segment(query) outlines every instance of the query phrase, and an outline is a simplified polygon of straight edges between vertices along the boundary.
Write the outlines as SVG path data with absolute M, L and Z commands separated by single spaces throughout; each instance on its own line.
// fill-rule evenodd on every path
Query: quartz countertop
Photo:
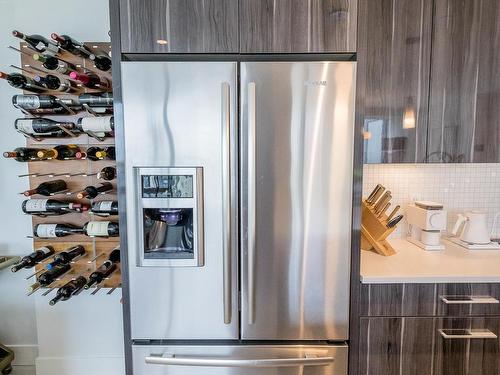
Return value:
M 445 250 L 433 251 L 427 251 L 403 239 L 390 239 L 389 242 L 398 254 L 386 257 L 370 251 L 361 251 L 361 282 L 367 284 L 398 283 L 477 283 L 500 282 L 500 250 L 469 250 L 445 240 L 442 242 L 446 246 Z

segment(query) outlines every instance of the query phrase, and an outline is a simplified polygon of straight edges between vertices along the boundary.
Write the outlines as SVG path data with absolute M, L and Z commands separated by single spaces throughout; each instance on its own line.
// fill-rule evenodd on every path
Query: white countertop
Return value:
M 436 251 L 426 251 L 403 239 L 390 239 L 389 242 L 398 253 L 392 256 L 383 256 L 371 251 L 361 251 L 361 282 L 366 284 L 395 283 L 457 283 L 500 282 L 500 250 L 469 250 L 444 240 L 446 250 Z

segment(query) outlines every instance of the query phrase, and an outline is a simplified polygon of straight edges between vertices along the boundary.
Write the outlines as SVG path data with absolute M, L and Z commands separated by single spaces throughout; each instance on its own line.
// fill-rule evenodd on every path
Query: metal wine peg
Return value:
M 97 287 L 91 294 L 92 296 L 97 294 L 102 288 L 103 287 Z
M 47 270 L 43 268 L 39 270 L 25 278 L 27 280 L 28 280 L 36 275 L 41 273 Z
M 42 296 L 46 296 L 52 292 L 54 290 L 58 288 L 51 288 L 49 289 L 45 292 L 42 294 Z
M 38 142 L 42 141 L 43 139 L 39 137 L 37 137 L 26 132 L 22 130 L 18 129 L 16 129 L 18 133 L 19 133 L 26 137 L 27 138 L 31 139 Z
M 99 141 L 100 142 L 101 142 L 105 141 L 105 137 L 101 137 L 97 135 L 97 134 L 93 132 L 88 130 L 88 131 L 85 132 L 91 137 Z M 98 116 L 100 115 L 95 115 Z
M 68 195 L 68 190 L 66 189 L 67 190 L 62 190 L 54 193 L 50 193 L 50 196 L 53 196 L 62 194 L 66 193 L 64 194 Z
M 10 67 L 26 72 L 31 74 L 35 74 L 35 73 L 26 69 L 19 67 L 16 66 L 11 64 Z M 32 70 L 43 73 L 45 74 L 46 72 L 38 68 L 33 66 L 29 66 Z
M 37 177 L 40 175 L 37 173 L 27 173 L 29 174 L 24 174 L 18 175 L 19 178 L 24 177 Z
M 67 134 L 72 137 L 77 137 L 77 135 L 71 131 L 62 126 L 63 125 L 58 124 L 57 127 Z
M 50 173 L 37 174 L 37 177 L 49 177 L 51 178 L 57 175 L 53 173 L 55 172 L 48 172 Z
M 100 257 L 105 255 L 106 254 L 102 253 L 97 255 L 96 256 L 88 261 L 86 262 L 89 264 L 90 264 L 96 260 Z
M 82 104 L 83 108 L 90 114 L 94 116 L 98 116 L 98 115 L 87 103 L 83 103 L 85 104 Z
M 81 176 L 85 176 L 83 177 L 87 176 L 87 173 L 85 172 L 80 172 L 78 173 L 66 174 L 66 177 L 70 178 L 72 177 Z
M 107 292 L 107 295 L 111 295 L 117 288 L 121 287 L 121 284 L 119 284 L 119 285 L 112 288 Z
M 75 115 L 76 113 L 76 112 L 72 110 L 69 106 L 67 106 L 61 98 L 57 98 L 55 99 L 58 104 L 59 104 L 65 109 L 72 115 Z
M 32 55 L 26 52 L 14 47 L 9 45 L 8 48 L 17 52 L 20 53 L 27 55 L 31 57 Z

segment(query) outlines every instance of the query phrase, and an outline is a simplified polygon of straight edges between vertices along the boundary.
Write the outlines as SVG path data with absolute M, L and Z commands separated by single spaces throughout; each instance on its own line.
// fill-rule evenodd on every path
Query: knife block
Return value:
M 387 228 L 387 216 L 385 213 L 378 217 L 370 206 L 363 200 L 362 205 L 361 241 L 361 250 L 374 251 L 379 254 L 386 256 L 394 255 L 396 252 L 392 246 L 387 242 L 386 238 L 395 230 L 397 226 L 391 228 Z

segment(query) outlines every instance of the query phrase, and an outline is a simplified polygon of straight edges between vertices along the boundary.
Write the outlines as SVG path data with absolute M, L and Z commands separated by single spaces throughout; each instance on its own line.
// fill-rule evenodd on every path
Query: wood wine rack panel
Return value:
M 109 181 L 115 188 L 110 192 L 99 195 L 94 199 L 77 199 L 75 193 L 90 185 L 94 186 L 106 181 L 97 179 L 96 174 L 104 167 L 116 165 L 115 161 L 111 160 L 92 161 L 87 159 L 81 160 L 53 160 L 28 162 L 28 174 L 42 174 L 46 176 L 28 176 L 30 189 L 37 187 L 42 182 L 58 179 L 62 179 L 66 181 L 68 188 L 67 192 L 55 195 L 51 198 L 63 201 L 79 202 L 91 205 L 94 201 L 109 200 L 117 200 L 116 191 L 116 180 Z M 119 237 L 112 237 L 108 238 L 98 237 L 93 238 L 83 235 L 71 235 L 66 237 L 45 239 L 33 238 L 34 249 L 44 246 L 51 245 L 57 253 L 79 244 L 85 247 L 87 253 L 72 263 L 72 270 L 50 285 L 50 289 L 59 287 L 77 276 L 82 275 L 86 277 L 107 259 L 110 252 L 119 245 Z M 114 146 L 114 137 L 108 137 L 103 140 L 98 140 L 84 133 L 74 137 L 48 138 L 38 141 L 30 138 L 26 138 L 27 147 L 40 148 L 51 148 L 58 145 L 69 144 L 75 144 L 84 150 L 92 146 L 105 147 Z M 103 217 L 87 212 L 83 213 L 69 213 L 64 215 L 43 217 L 33 216 L 32 220 L 33 228 L 36 224 L 45 223 L 58 223 L 69 224 L 80 227 L 88 221 L 118 221 L 118 216 Z M 52 74 L 69 80 L 69 76 L 46 70 L 42 64 L 31 57 L 35 52 L 28 48 L 24 42 L 20 45 L 23 74 L 28 76 Z M 84 59 L 63 51 L 58 53 L 58 58 L 76 66 L 80 72 L 90 71 L 111 81 L 111 73 L 98 70 L 90 60 Z M 46 94 L 64 98 L 75 98 L 84 93 L 100 93 L 100 90 L 90 89 L 80 85 L 76 85 L 77 91 L 73 93 L 62 93 L 50 90 Z M 41 117 L 62 121 L 67 121 L 75 123 L 82 117 L 95 116 L 87 111 L 80 111 L 73 115 L 45 115 Z M 98 286 L 114 288 L 121 286 L 121 274 L 119 268 L 112 275 Z M 111 47 L 110 43 L 84 42 L 93 52 L 102 53 L 108 53 Z M 42 270 L 50 259 L 36 266 L 36 271 Z M 79 173 L 85 173 L 85 175 L 67 177 Z M 36 195 L 32 198 L 41 198 Z

